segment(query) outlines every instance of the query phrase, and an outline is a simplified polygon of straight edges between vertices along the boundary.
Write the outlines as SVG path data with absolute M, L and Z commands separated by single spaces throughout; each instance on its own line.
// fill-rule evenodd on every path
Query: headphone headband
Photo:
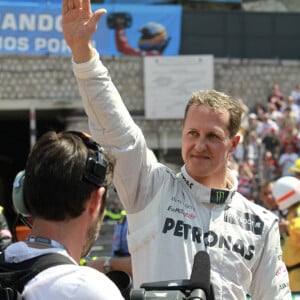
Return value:
M 105 179 L 106 175 L 107 168 L 107 164 L 103 156 L 103 148 L 94 140 L 93 140 L 91 136 L 85 132 L 73 131 L 68 131 L 65 133 L 70 133 L 79 137 L 83 142 L 88 149 L 93 150 L 96 154 L 96 158 L 89 156 L 87 158 L 86 165 L 83 177 L 86 181 L 100 187 L 103 183 Z

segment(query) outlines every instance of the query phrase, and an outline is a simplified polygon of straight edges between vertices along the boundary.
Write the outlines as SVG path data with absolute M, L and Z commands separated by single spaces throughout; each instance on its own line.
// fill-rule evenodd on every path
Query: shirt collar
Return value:
M 228 172 L 227 183 L 230 189 L 219 189 L 211 188 L 201 184 L 192 178 L 187 172 L 185 166 L 182 166 L 180 176 L 188 188 L 194 196 L 199 202 L 211 203 L 216 204 L 222 204 L 231 202 L 233 196 L 236 191 L 236 187 L 237 181 L 230 172 Z

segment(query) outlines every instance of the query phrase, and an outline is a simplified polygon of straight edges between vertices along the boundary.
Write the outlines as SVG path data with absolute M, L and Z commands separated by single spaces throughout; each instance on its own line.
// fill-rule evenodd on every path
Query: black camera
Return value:
M 142 283 L 141 288 L 137 289 L 132 289 L 130 295 L 130 300 L 151 300 L 164 298 L 162 299 L 166 300 L 210 300 L 214 300 L 213 290 L 211 285 L 208 295 L 201 287 L 195 288 L 190 280 L 176 280 L 174 281 L 165 281 L 143 284 Z
M 173 300 L 215 300 L 213 287 L 210 283 L 210 261 L 208 253 L 204 251 L 199 251 L 194 258 L 194 262 L 190 279 L 177 280 L 161 281 L 141 284 L 140 288 L 132 288 L 132 281 L 130 276 L 126 272 L 115 271 L 109 272 L 107 275 L 118 287 L 126 300 L 152 300 L 156 299 Z

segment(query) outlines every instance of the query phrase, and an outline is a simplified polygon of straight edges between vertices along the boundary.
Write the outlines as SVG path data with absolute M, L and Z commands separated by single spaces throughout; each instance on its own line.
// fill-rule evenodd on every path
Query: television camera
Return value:
M 194 257 L 194 262 L 190 279 L 161 281 L 141 284 L 140 288 L 132 288 L 132 282 L 130 276 L 124 272 L 114 271 L 107 274 L 110 278 L 118 287 L 126 300 L 153 300 L 157 299 L 172 300 L 215 300 L 213 287 L 210 282 L 210 259 L 208 253 L 204 251 L 199 251 Z

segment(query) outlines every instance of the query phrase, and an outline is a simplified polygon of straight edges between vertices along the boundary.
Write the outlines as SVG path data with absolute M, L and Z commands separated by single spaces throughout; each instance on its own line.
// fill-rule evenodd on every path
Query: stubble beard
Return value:
M 95 242 L 98 238 L 102 222 L 102 218 L 98 218 L 100 219 L 95 220 L 89 227 L 87 231 L 86 238 L 86 242 L 82 250 L 81 258 L 82 257 L 84 257 L 88 255 L 91 249 Z

